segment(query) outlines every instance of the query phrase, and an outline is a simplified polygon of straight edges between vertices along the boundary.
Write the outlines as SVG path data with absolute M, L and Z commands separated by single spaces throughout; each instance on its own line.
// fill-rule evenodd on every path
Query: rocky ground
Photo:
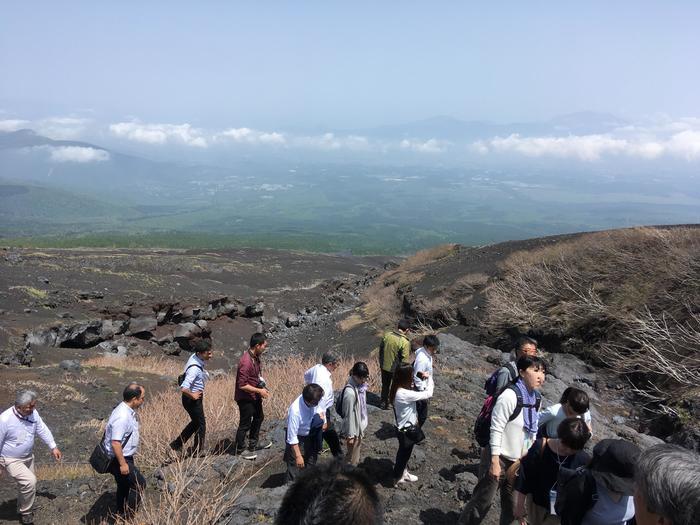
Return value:
M 234 366 L 251 332 L 262 329 L 270 333 L 272 355 L 315 355 L 331 347 L 345 355 L 367 356 L 377 342 L 375 329 L 358 315 L 366 291 L 377 285 L 401 292 L 404 304 L 384 306 L 394 319 L 403 313 L 439 311 L 445 297 L 456 305 L 464 321 L 441 334 L 442 351 L 436 364 L 436 391 L 426 432 L 428 440 L 416 448 L 409 467 L 420 480 L 393 490 L 390 479 L 396 448 L 392 413 L 372 408 L 362 467 L 377 484 L 386 512 L 387 523 L 452 523 L 475 483 L 477 452 L 470 430 L 481 405 L 484 378 L 505 358 L 501 351 L 465 341 L 478 342 L 479 290 L 499 259 L 520 245 L 509 244 L 476 249 L 454 248 L 452 256 L 442 258 L 410 283 L 384 280 L 393 262 L 383 258 L 356 258 L 264 250 L 219 252 L 96 250 L 3 250 L 0 260 L 0 405 L 8 407 L 17 388 L 30 387 L 40 392 L 42 415 L 59 439 L 67 459 L 86 458 L 94 443 L 95 423 L 109 413 L 126 379 L 139 380 L 153 393 L 172 387 L 172 378 L 147 372 L 127 373 L 114 368 L 82 367 L 82 361 L 100 354 L 123 360 L 149 354 L 183 362 L 198 339 L 210 339 L 216 356 L 210 368 L 228 370 Z M 221 524 L 271 522 L 283 494 L 283 422 L 266 420 L 265 430 L 276 444 L 252 466 L 239 465 L 239 459 L 225 453 L 191 464 L 197 471 L 195 488 L 229 479 L 225 517 Z M 568 354 L 552 354 L 544 397 L 551 404 L 569 384 L 587 389 L 593 400 L 594 440 L 618 434 L 646 446 L 657 439 L 637 433 L 632 402 L 626 399 L 624 384 Z M 94 476 L 78 468 L 39 482 L 37 523 L 99 523 L 108 513 L 114 497 L 112 476 Z M 148 498 L 155 498 L 172 486 L 173 466 L 149 472 Z M 0 523 L 14 522 L 15 488 L 3 481 L 0 487 Z M 36 443 L 38 469 L 51 461 L 42 443 Z M 230 475 L 243 469 L 250 481 L 238 496 L 241 484 Z

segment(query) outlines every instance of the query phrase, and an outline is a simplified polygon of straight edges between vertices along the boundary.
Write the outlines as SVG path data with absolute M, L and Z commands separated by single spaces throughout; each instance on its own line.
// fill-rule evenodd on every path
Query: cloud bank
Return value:
M 208 141 L 204 136 L 202 130 L 195 128 L 188 123 L 180 124 L 146 124 L 135 121 L 129 122 L 122 122 L 111 124 L 109 127 L 110 132 L 115 136 L 133 141 L 152 144 L 180 143 L 189 146 L 201 148 L 208 148 Z
M 49 153 L 49 160 L 53 162 L 64 163 L 68 162 L 79 163 L 103 162 L 110 160 L 110 155 L 108 151 L 91 147 L 75 146 L 38 146 L 30 149 L 46 151 Z

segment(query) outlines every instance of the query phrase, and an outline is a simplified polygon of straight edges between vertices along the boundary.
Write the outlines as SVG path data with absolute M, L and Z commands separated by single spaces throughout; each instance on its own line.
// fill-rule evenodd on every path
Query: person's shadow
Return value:
M 358 466 L 359 469 L 363 470 L 374 485 L 379 484 L 386 488 L 390 488 L 393 487 L 393 470 L 394 464 L 391 460 L 384 458 L 378 458 L 366 457 Z
M 81 523 L 88 525 L 99 525 L 105 523 L 110 524 L 110 525 L 115 523 L 114 515 L 116 500 L 115 492 L 105 492 L 96 500 L 86 514 L 80 519 Z

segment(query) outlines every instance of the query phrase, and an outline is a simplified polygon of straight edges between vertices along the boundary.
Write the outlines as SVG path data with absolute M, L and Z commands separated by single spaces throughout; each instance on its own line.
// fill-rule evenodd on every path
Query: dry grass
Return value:
M 39 289 L 29 286 L 12 286 L 8 288 L 11 290 L 19 290 L 25 293 L 32 298 L 37 299 L 43 300 L 48 298 L 48 291 Z
M 124 357 L 120 357 L 105 355 L 98 355 L 85 360 L 81 363 L 84 367 L 107 368 L 113 368 L 118 370 L 148 373 L 176 378 L 182 371 L 182 362 L 162 356 L 154 357 L 140 357 L 134 356 Z
M 68 402 L 72 401 L 84 404 L 89 401 L 88 397 L 83 394 L 73 387 L 68 384 L 46 383 L 34 380 L 22 380 L 16 382 L 16 390 L 27 389 L 36 391 L 42 403 L 53 402 Z
M 37 478 L 43 481 L 48 480 L 71 480 L 89 477 L 98 476 L 89 464 L 83 462 L 77 463 L 59 462 L 61 463 L 49 463 L 36 465 L 36 474 Z
M 140 461 L 147 468 L 159 467 L 169 455 L 168 445 L 189 421 L 187 414 L 181 407 L 181 394 L 174 384 L 172 389 L 149 396 L 140 411 L 141 429 Z M 303 387 L 303 372 L 316 363 L 309 359 L 290 358 L 263 364 L 263 374 L 272 394 L 264 403 L 266 418 L 275 419 L 285 418 L 289 406 L 300 393 Z M 232 438 L 239 419 L 238 409 L 233 397 L 236 376 L 232 374 L 212 379 L 207 385 L 204 405 L 207 424 L 207 443 L 212 446 L 224 438 Z M 354 360 L 345 358 L 333 375 L 334 386 L 337 390 L 344 384 Z M 370 389 L 377 390 L 379 372 L 376 360 L 367 360 L 371 375 Z
M 673 412 L 673 406 L 700 383 L 700 229 L 690 228 L 659 229 L 639 228 L 596 233 L 534 251 L 514 254 L 503 265 L 503 278 L 488 288 L 485 324 L 494 333 L 512 329 L 554 337 L 579 349 L 621 374 L 627 374 L 639 391 L 665 410 Z
M 344 319 L 340 320 L 337 324 L 338 329 L 342 332 L 347 332 L 351 330 L 356 327 L 366 323 L 365 319 L 363 319 L 362 315 L 356 313 L 351 315 Z

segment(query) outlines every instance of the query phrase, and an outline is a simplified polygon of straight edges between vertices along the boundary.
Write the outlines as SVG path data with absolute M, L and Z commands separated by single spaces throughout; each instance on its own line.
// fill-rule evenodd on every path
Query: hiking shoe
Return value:
M 27 514 L 22 514 L 20 518 L 20 523 L 23 525 L 33 525 L 34 523 L 34 519 L 33 513 L 29 513 Z
M 383 410 L 389 410 L 389 406 L 388 402 L 384 401 L 382 401 L 379 406 L 380 409 Z
M 418 481 L 418 477 L 412 474 L 410 474 L 406 469 L 404 472 L 403 479 L 406 481 L 413 482 Z
M 272 447 L 272 443 L 273 442 L 269 441 L 265 444 L 259 445 L 257 445 L 253 448 L 249 448 L 249 450 L 259 451 L 264 450 L 270 449 Z
M 245 450 L 247 451 L 242 451 L 240 454 L 241 458 L 247 460 L 254 460 L 257 458 L 257 454 L 253 451 L 249 450 Z

